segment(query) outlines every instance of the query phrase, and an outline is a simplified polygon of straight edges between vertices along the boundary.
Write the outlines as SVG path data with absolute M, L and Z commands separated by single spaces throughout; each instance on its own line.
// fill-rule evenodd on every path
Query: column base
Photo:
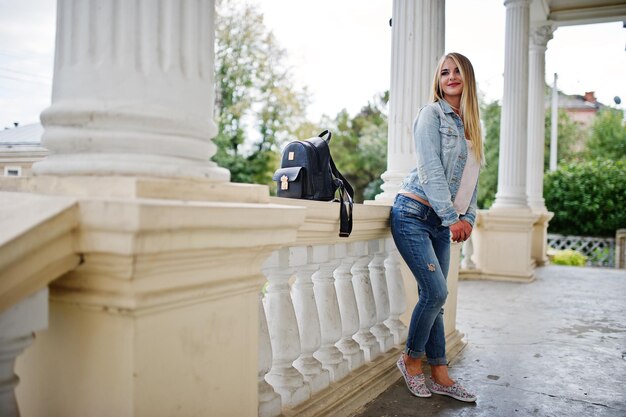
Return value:
M 534 269 L 536 263 L 531 254 L 533 227 L 539 217 L 528 209 L 520 208 L 499 208 L 487 210 L 480 210 L 473 236 L 474 241 L 474 258 L 480 271 L 480 279 L 486 279 L 521 282 L 530 282 L 534 280 Z

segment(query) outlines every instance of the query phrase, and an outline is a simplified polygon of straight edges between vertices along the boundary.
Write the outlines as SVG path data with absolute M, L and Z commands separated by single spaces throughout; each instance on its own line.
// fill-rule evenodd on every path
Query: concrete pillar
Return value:
M 531 31 L 529 57 L 529 83 L 528 122 L 528 157 L 527 190 L 529 207 L 535 211 L 546 211 L 545 202 L 543 196 L 543 190 L 545 127 L 545 56 L 547 43 L 552 37 L 554 29 L 551 25 L 544 25 L 535 28 Z
M 553 213 L 547 211 L 543 195 L 545 128 L 545 55 L 548 41 L 552 38 L 555 29 L 552 25 L 548 24 L 532 28 L 530 35 L 529 70 L 529 95 L 528 118 L 528 159 L 527 188 L 528 202 L 531 209 L 535 214 L 539 214 L 538 221 L 533 225 L 531 251 L 531 256 L 538 265 L 543 265 L 548 261 L 547 254 L 547 232 L 549 220 L 553 217 Z
M 528 85 L 530 0 L 505 0 L 506 14 L 504 87 L 502 106 L 498 185 L 495 202 L 488 211 L 480 210 L 472 237 L 475 251 L 474 258 L 482 278 L 528 282 L 534 280 L 534 267 L 536 262 L 532 257 L 532 242 L 534 225 L 540 216 L 532 212 L 528 204 L 526 189 L 528 102 Z
M 52 104 L 40 115 L 45 131 L 41 142 L 53 154 L 33 167 L 35 175 L 127 175 L 161 177 L 198 177 L 221 183 L 229 180 L 229 172 L 209 160 L 216 150 L 210 139 L 215 136 L 217 129 L 212 119 L 214 98 L 213 76 L 214 48 L 214 0 L 191 2 L 159 2 L 148 0 L 127 1 L 107 0 L 88 2 L 80 0 L 58 0 L 57 32 Z
M 528 208 L 526 193 L 526 172 L 527 150 L 526 144 L 527 128 L 528 96 L 528 78 L 529 28 L 530 0 L 504 0 L 506 10 L 505 53 L 504 88 L 502 103 L 499 166 L 498 173 L 498 187 L 493 208 Z
M 412 133 L 412 124 L 419 108 L 428 103 L 435 65 L 444 52 L 445 22 L 445 0 L 394 0 L 392 16 L 392 46 L 387 168 L 382 175 L 384 182 L 382 186 L 383 192 L 375 197 L 377 201 L 392 201 L 399 190 L 402 180 L 416 165 L 416 161 Z

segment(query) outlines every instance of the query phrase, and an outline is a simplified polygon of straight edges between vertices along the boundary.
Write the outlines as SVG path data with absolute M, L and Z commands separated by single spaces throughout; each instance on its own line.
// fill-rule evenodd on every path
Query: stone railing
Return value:
M 354 230 L 349 238 L 338 238 L 338 205 L 333 203 L 269 198 L 263 186 L 219 185 L 173 180 L 115 178 L 46 178 L 5 181 L 0 188 L 22 192 L 3 193 L 3 225 L 0 252 L 0 347 L 3 358 L 0 380 L 2 415 L 129 416 L 223 415 L 228 416 L 294 416 L 349 415 L 399 379 L 394 365 L 406 336 L 406 328 L 417 293 L 414 280 L 399 257 L 390 236 L 388 205 L 354 205 Z M 445 323 L 450 358 L 463 346 L 460 333 L 455 329 L 458 245 L 453 245 Z
M 403 274 L 404 267 L 390 235 L 388 226 L 389 206 L 355 206 L 355 222 L 353 234 L 349 239 L 338 238 L 336 227 L 327 228 L 336 222 L 337 208 L 326 203 L 275 200 L 283 203 L 307 205 L 307 217 L 299 232 L 297 244 L 276 250 L 264 264 L 263 271 L 268 280 L 261 298 L 259 368 L 259 416 L 284 416 L 348 415 L 378 395 L 400 376 L 394 366 L 407 334 L 407 304 L 415 301 L 415 282 L 407 271 Z M 457 268 L 452 268 L 451 309 L 445 313 L 450 352 L 454 354 L 462 346 L 461 335 L 455 329 Z M 458 253 L 452 261 L 458 263 Z M 455 255 L 459 248 L 454 244 Z

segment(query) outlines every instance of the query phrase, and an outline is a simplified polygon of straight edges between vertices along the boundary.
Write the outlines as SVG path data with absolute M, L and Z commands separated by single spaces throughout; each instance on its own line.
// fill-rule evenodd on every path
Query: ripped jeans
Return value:
M 443 307 L 448 293 L 446 279 L 449 270 L 450 252 L 450 234 L 449 227 L 441 225 L 441 221 L 432 208 L 407 196 L 398 193 L 391 211 L 391 232 L 398 250 L 417 280 L 419 298 L 412 314 L 405 351 L 410 357 L 420 358 L 426 355 L 429 365 L 447 365 L 445 350 L 445 336 L 443 314 Z

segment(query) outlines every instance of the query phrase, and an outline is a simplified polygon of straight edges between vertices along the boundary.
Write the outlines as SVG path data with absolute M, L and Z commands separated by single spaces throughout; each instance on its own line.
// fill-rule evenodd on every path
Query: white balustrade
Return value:
M 292 300 L 290 296 L 289 281 L 293 273 L 293 268 L 290 267 L 290 248 L 282 248 L 271 255 L 263 269 L 269 281 L 265 298 L 265 308 L 272 349 L 272 368 L 265 378 L 281 396 L 283 405 L 290 407 L 298 405 L 310 397 L 310 389 L 302 374 L 293 366 L 293 362 L 300 356 L 301 350 L 298 326 Z
M 335 344 L 341 339 L 342 329 L 340 312 L 333 273 L 341 261 L 334 258 L 334 246 L 330 245 L 318 246 L 317 256 L 320 263 L 317 271 L 313 274 L 312 279 L 314 286 L 314 293 L 318 309 L 321 334 L 321 346 L 314 355 L 322 364 L 323 368 L 329 372 L 331 381 L 337 381 L 343 379 L 349 372 L 348 362 Z
M 259 401 L 258 412 L 259 417 L 274 417 L 281 414 L 281 401 L 280 397 L 274 390 L 272 386 L 267 383 L 265 376 L 271 368 L 272 358 L 271 344 L 267 322 L 262 302 L 262 294 L 260 294 L 259 303 L 259 335 L 258 358 L 258 365 L 259 369 L 258 378 L 258 397 Z
M 14 373 L 15 359 L 34 341 L 34 332 L 45 329 L 48 324 L 48 291 L 47 287 L 30 296 L 0 314 L 0 416 L 16 417 L 20 415 L 14 391 L 20 379 Z
M 462 249 L 462 254 L 463 258 L 461 262 L 461 268 L 467 270 L 472 269 L 476 269 L 476 264 L 473 262 L 472 257 L 474 252 L 473 241 L 471 235 L 470 238 L 466 240 L 463 244 Z
M 301 347 L 301 355 L 293 364 L 304 376 L 305 380 L 309 383 L 312 395 L 327 387 L 330 383 L 329 371 L 323 368 L 321 362 L 312 355 L 321 347 L 321 337 L 320 322 L 313 287 L 312 275 L 318 270 L 319 266 L 314 263 L 315 257 L 315 246 L 306 248 L 298 248 L 305 257 L 306 264 L 297 268 L 296 280 L 291 289 L 293 302 L 298 323 Z
M 357 303 L 358 312 L 360 327 L 354 338 L 359 344 L 364 353 L 366 360 L 372 362 L 380 353 L 380 346 L 376 337 L 372 334 L 371 330 L 377 322 L 376 307 L 371 285 L 369 272 L 369 266 L 372 256 L 366 255 L 357 259 L 350 270 L 353 276 L 352 281 Z M 363 249 L 367 249 L 366 245 Z
M 381 352 L 387 352 L 393 347 L 394 341 L 390 329 L 383 323 L 388 319 L 390 314 L 389 295 L 384 267 L 385 251 L 385 241 L 382 239 L 377 239 L 369 242 L 370 247 L 370 251 L 373 255 L 371 262 L 369 264 L 370 282 L 375 303 L 376 315 L 376 324 L 372 327 L 371 331 L 379 342 Z
M 387 255 L 384 262 L 388 287 L 390 304 L 390 314 L 385 323 L 389 328 L 394 338 L 394 344 L 402 344 L 406 339 L 408 332 L 406 325 L 399 319 L 406 309 L 405 289 L 400 268 L 400 256 L 392 239 L 387 239 L 386 243 Z
M 335 283 L 341 316 L 342 336 L 337 346 L 349 363 L 350 370 L 354 370 L 360 367 L 364 362 L 364 354 L 359 345 L 353 337 L 359 330 L 359 320 L 358 311 L 352 279 L 351 267 L 359 256 L 354 256 L 357 249 L 356 245 L 363 243 L 357 242 L 348 245 L 342 244 L 336 244 L 337 255 L 343 259 L 341 263 L 334 273 Z

